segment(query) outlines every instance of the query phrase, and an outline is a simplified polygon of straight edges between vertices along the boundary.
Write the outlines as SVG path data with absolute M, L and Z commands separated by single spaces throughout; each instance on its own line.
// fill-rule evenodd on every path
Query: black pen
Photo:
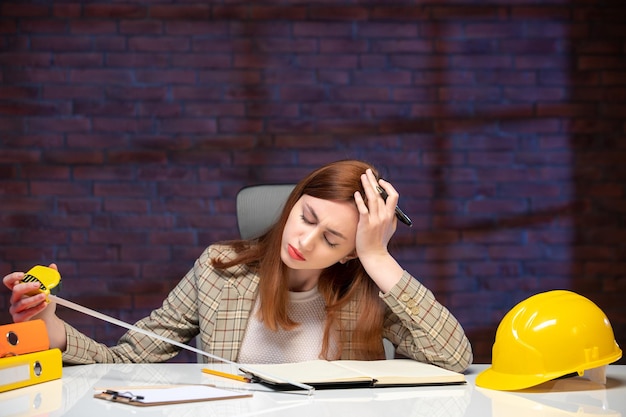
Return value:
M 396 204 L 395 211 L 396 217 L 403 223 L 410 227 L 412 226 L 412 221 Z M 377 189 L 381 195 L 385 202 L 386 201 L 388 197 L 388 195 L 384 189 L 378 185 L 377 186 L 376 185 Z

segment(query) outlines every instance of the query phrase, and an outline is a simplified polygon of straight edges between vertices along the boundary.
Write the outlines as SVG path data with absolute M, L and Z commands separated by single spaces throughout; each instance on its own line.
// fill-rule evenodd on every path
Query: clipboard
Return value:
M 94 394 L 94 398 L 135 406 L 143 407 L 207 401 L 214 401 L 252 397 L 252 393 L 245 393 L 227 390 L 206 385 L 168 385 L 166 386 L 142 387 L 130 387 L 118 388 L 114 390 L 110 389 Z

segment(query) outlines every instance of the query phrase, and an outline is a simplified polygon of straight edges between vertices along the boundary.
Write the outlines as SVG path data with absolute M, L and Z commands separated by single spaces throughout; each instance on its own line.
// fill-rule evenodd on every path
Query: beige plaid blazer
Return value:
M 155 310 L 147 317 L 137 322 L 136 326 L 186 344 L 200 333 L 202 349 L 213 355 L 236 362 L 247 325 L 257 294 L 259 277 L 245 266 L 236 266 L 224 271 L 215 269 L 211 266 L 210 259 L 217 256 L 230 257 L 233 251 L 226 246 L 214 245 L 207 248 L 197 260 L 192 268 L 169 294 L 160 308 Z M 379 295 L 387 306 L 383 335 L 395 345 L 398 353 L 416 360 L 433 364 L 459 372 L 464 370 L 471 364 L 472 356 L 471 346 L 459 322 L 448 310 L 435 300 L 433 294 L 416 279 L 406 272 L 398 284 L 388 293 Z M 180 348 L 134 331 L 129 331 L 121 338 L 116 346 L 108 347 L 96 342 L 66 323 L 67 347 L 63 355 L 64 362 L 70 364 L 129 362 L 163 362 L 176 355 Z M 358 312 L 353 303 L 348 303 L 340 313 L 342 329 L 353 329 Z M 349 337 L 342 351 L 341 359 L 355 359 Z

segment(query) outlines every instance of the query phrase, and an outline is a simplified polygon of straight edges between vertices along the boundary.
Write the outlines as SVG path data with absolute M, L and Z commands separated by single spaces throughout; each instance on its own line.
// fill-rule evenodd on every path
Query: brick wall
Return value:
M 609 316 L 621 347 L 626 346 L 626 222 L 626 23 L 626 2 L 594 0 L 504 0 L 464 2 L 354 1 L 175 2 L 19 1 L 0 3 L 0 273 L 27 269 L 36 264 L 58 263 L 64 278 L 64 297 L 128 321 L 138 320 L 158 305 L 208 243 L 237 236 L 234 200 L 238 188 L 254 183 L 294 181 L 319 164 L 346 157 L 364 158 L 378 164 L 401 193 L 401 205 L 416 223 L 412 230 L 400 225 L 392 249 L 405 268 L 424 282 L 461 321 L 474 345 L 477 362 L 488 362 L 498 320 L 517 302 L 537 292 L 557 288 L 573 289 L 598 303 Z M 59 314 L 102 342 L 113 343 L 123 330 L 59 307 Z M 9 322 L 7 289 L 0 290 L 0 323 Z

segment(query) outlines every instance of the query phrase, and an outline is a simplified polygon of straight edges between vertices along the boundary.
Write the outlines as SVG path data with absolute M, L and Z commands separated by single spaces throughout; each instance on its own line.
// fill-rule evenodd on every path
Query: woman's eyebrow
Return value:
M 346 238 L 343 234 L 333 229 L 326 227 L 326 230 L 332 234 L 336 236 L 345 240 Z M 315 220 L 317 222 L 319 222 L 319 219 L 315 211 L 310 205 L 305 203 L 306 208 L 308 209 Z

